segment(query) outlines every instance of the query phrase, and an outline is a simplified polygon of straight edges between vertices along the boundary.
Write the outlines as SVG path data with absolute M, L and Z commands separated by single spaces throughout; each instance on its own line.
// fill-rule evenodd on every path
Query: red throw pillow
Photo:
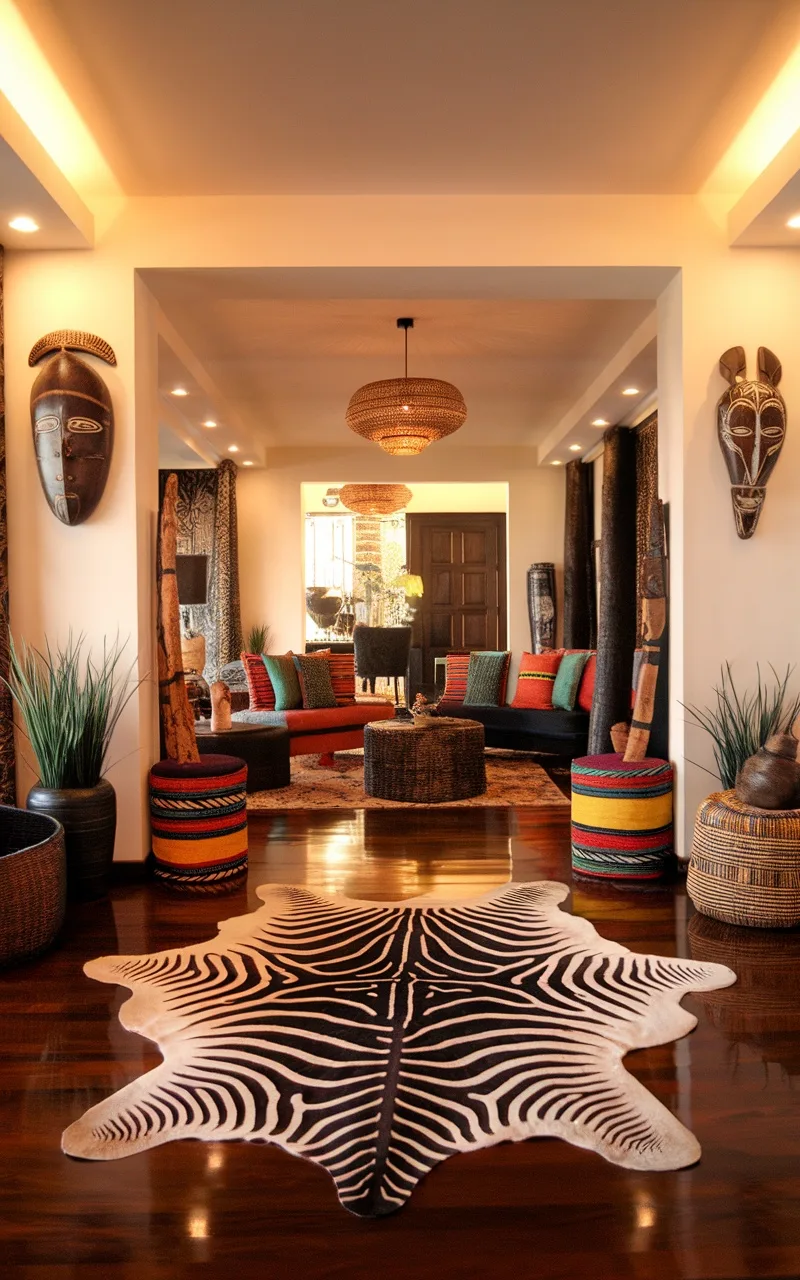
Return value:
M 439 702 L 438 707 L 462 705 L 465 696 L 470 657 L 469 653 L 446 654 L 446 675 L 444 692 Z
M 553 687 L 563 654 L 558 653 L 537 654 L 523 653 L 521 660 L 516 691 L 511 706 L 516 708 L 549 710 L 553 708 L 552 697 Z
M 249 711 L 274 710 L 276 701 L 274 689 L 270 680 L 265 664 L 261 655 L 242 652 L 240 656 L 243 664 L 249 691 Z
M 596 672 L 597 654 L 593 651 L 585 667 L 578 692 L 576 706 L 588 713 L 591 713 L 594 692 Z

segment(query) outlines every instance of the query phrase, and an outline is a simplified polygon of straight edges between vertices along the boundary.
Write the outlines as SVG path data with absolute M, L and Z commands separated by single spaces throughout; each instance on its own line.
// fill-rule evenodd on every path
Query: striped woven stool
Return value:
M 156 877 L 175 885 L 206 888 L 240 874 L 247 866 L 248 840 L 246 804 L 247 766 L 243 760 L 229 755 L 204 755 L 199 762 L 182 764 L 172 760 L 159 761 L 150 771 L 150 803 L 152 842 Z
M 618 753 L 575 759 L 572 764 L 572 863 L 574 870 L 584 875 L 618 879 L 654 879 L 663 874 L 673 847 L 672 814 L 673 769 L 668 762 L 653 758 L 626 763 Z

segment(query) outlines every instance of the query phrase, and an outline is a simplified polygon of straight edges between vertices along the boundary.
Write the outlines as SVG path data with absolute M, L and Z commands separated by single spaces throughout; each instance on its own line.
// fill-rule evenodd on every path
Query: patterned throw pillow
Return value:
M 588 713 L 591 713 L 595 685 L 597 656 L 593 651 L 585 667 L 578 691 L 577 706 Z
M 330 664 L 325 655 L 307 654 L 309 655 L 293 655 L 293 662 L 299 677 L 303 710 L 319 709 L 336 707 L 337 703 L 332 686 Z
M 271 711 L 275 709 L 275 693 L 266 668 L 262 655 L 241 652 L 241 657 L 249 692 L 249 711 Z
M 275 693 L 275 710 L 282 711 L 300 708 L 303 704 L 302 694 L 293 655 L 291 653 L 281 656 L 264 655 L 263 660 Z
M 457 653 L 446 655 L 446 669 L 445 688 L 438 705 L 441 709 L 447 705 L 462 705 L 466 691 L 469 666 L 471 654 L 467 653 Z
M 577 651 L 565 654 L 559 666 L 552 690 L 552 704 L 554 708 L 571 711 L 575 709 L 579 686 L 587 663 L 591 655 L 590 651 Z
M 463 701 L 463 706 L 501 706 L 504 689 L 504 679 L 510 654 L 504 651 L 475 651 L 470 654 L 465 694 Z
M 518 708 L 549 710 L 553 708 L 552 694 L 556 676 L 563 657 L 562 653 L 537 654 L 523 653 L 520 665 L 517 688 L 511 706 Z

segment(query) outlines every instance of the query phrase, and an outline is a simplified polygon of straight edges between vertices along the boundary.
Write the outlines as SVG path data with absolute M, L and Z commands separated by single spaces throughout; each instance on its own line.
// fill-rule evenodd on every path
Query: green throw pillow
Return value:
M 337 706 L 336 698 L 333 690 L 331 676 L 331 665 L 327 658 L 315 655 L 294 655 L 293 661 L 299 676 L 303 709 L 320 709 L 333 708 Z
M 473 651 L 470 655 L 465 695 L 463 702 L 463 706 L 499 706 L 504 669 L 508 655 L 505 651 Z
M 562 658 L 554 683 L 552 695 L 552 707 L 573 712 L 575 708 L 579 686 L 584 669 L 591 655 L 589 651 L 564 654 Z
M 297 672 L 292 654 L 279 656 L 263 655 L 263 660 L 275 693 L 275 710 L 280 711 L 302 708 L 303 700 Z

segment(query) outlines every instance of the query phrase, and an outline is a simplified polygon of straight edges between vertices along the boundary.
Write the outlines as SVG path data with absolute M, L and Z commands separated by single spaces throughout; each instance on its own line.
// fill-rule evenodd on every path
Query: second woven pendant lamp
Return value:
M 432 378 L 408 377 L 408 331 L 415 325 L 412 318 L 402 317 L 397 320 L 397 327 L 404 330 L 405 348 L 405 372 L 403 377 L 368 383 L 357 390 L 350 399 L 346 413 L 346 421 L 351 430 L 376 443 L 391 455 L 410 456 L 418 454 L 430 444 L 458 430 L 466 420 L 467 409 L 461 392 L 452 383 Z

